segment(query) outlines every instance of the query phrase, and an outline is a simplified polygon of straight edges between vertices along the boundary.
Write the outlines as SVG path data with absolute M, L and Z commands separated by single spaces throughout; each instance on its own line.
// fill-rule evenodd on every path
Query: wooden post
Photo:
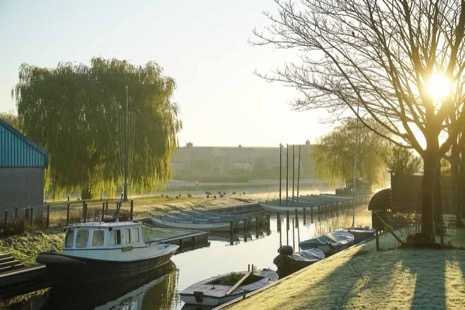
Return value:
M 281 232 L 281 221 L 280 214 L 278 211 L 277 216 L 277 228 L 278 232 Z
M 133 200 L 131 200 L 130 209 L 130 220 L 133 221 Z
M 306 225 L 306 208 L 304 208 L 303 211 L 303 224 Z
M 108 214 L 108 199 L 105 203 L 105 214 Z
M 101 222 L 104 222 L 105 214 L 105 203 L 102 203 L 102 209 L 101 214 L 102 212 L 101 217 Z
M 292 225 L 293 223 L 292 228 L 293 226 L 292 235 L 293 245 L 293 249 L 295 249 L 295 231 L 294 227 L 295 227 L 294 219 L 292 219 Z
M 243 218 L 243 221 L 244 225 L 243 223 L 244 228 L 244 232 L 247 232 L 248 230 L 248 223 L 247 218 Z
M 380 250 L 379 245 L 379 232 L 376 228 L 375 232 L 376 242 L 376 250 L 378 251 Z
M 289 210 L 286 210 L 286 226 L 288 232 L 289 229 Z
M 266 215 L 267 227 L 267 235 L 270 235 L 271 234 L 270 227 L 270 215 L 268 214 Z
M 315 206 L 311 205 L 311 223 L 313 223 L 314 211 L 313 212 L 314 207 Z
M 68 203 L 67 206 L 67 213 L 66 226 L 68 226 L 70 221 L 70 203 Z
M 299 219 L 298 215 L 298 211 L 299 210 L 295 209 L 295 227 L 298 228 L 299 226 L 299 222 L 298 218 Z
M 116 208 L 115 221 L 118 222 L 119 220 L 120 204 L 118 201 L 116 204 Z
M 230 245 L 233 245 L 234 242 L 233 241 L 234 224 L 234 223 L 231 219 L 230 224 Z
M 287 242 L 286 245 L 289 245 L 289 212 L 287 209 L 286 214 L 286 238 Z
M 83 203 L 83 222 L 86 223 L 87 221 L 87 204 L 85 203 Z
M 256 216 L 256 220 L 255 224 L 256 222 L 255 228 L 256 226 L 256 237 L 258 240 L 259 236 L 259 218 L 260 217 Z
M 46 228 L 49 228 L 50 224 L 50 206 L 48 203 L 47 207 L 47 211 L 46 224 Z

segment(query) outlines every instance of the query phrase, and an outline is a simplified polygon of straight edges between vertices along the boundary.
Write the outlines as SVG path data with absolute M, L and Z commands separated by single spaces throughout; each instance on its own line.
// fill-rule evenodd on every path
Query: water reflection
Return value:
M 109 309 L 125 309 L 129 310 L 142 309 L 158 309 L 163 308 L 167 309 L 176 308 L 176 304 L 180 302 L 176 290 L 178 276 L 178 272 L 174 263 L 171 263 L 166 266 L 152 271 L 142 276 L 124 279 L 120 281 L 102 282 L 83 287 L 78 285 L 68 286 L 52 287 L 46 303 L 42 309 L 46 310 L 51 309 L 94 309 L 98 310 Z

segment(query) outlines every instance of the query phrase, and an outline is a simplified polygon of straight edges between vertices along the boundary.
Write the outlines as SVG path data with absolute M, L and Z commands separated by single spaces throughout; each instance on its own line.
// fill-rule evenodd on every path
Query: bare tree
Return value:
M 435 181 L 441 157 L 447 152 L 465 123 L 463 84 L 464 80 L 465 52 L 464 46 L 465 0 L 411 1 L 407 0 L 317 0 L 285 1 L 275 0 L 280 12 L 276 16 L 265 12 L 271 23 L 263 32 L 255 31 L 258 45 L 270 44 L 280 48 L 297 50 L 299 61 L 286 64 L 284 68 L 262 77 L 270 80 L 283 82 L 296 88 L 302 96 L 293 103 L 296 109 L 324 108 L 335 113 L 350 109 L 363 123 L 366 116 L 375 119 L 390 135 L 379 134 L 397 144 L 413 148 L 421 155 L 424 165 L 422 208 L 422 241 L 427 244 L 434 243 L 434 205 Z M 442 73 L 452 82 L 450 91 L 444 97 L 433 97 L 430 93 L 429 79 L 436 73 Z M 361 109 L 357 114 L 357 104 Z

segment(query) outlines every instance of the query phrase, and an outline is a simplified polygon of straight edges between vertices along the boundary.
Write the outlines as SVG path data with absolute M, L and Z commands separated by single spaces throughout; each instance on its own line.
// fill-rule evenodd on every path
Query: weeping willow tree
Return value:
M 354 169 L 356 145 L 357 125 L 359 139 L 358 143 L 357 166 L 356 177 L 369 180 L 372 185 L 383 185 L 386 178 L 386 171 L 385 159 L 390 147 L 388 141 L 384 139 L 380 139 L 378 135 L 366 126 L 362 125 L 355 119 L 351 118 L 345 120 L 329 134 L 321 138 L 319 145 L 314 149 L 313 156 L 317 177 L 328 181 L 333 184 L 343 181 L 346 181 L 354 178 Z M 365 121 L 375 126 L 374 121 Z M 382 130 L 382 128 L 377 129 Z
M 117 119 L 128 103 L 128 111 L 134 114 L 136 119 L 133 137 L 134 152 L 132 159 L 132 173 L 130 188 L 145 192 L 152 191 L 167 182 L 171 176 L 170 160 L 177 145 L 176 135 L 181 128 L 181 122 L 178 118 L 178 106 L 171 100 L 175 87 L 174 79 L 163 76 L 161 68 L 154 62 L 150 62 L 143 66 L 135 66 L 126 61 L 93 58 L 90 67 L 82 64 L 61 63 L 55 68 L 42 68 L 24 64 L 20 68 L 19 81 L 14 90 L 19 116 L 24 133 L 49 151 L 50 166 L 48 190 L 54 194 L 75 190 L 82 191 L 83 198 L 90 198 L 93 193 L 100 191 L 113 191 L 123 183 L 118 153 L 122 150 L 116 138 L 122 133 Z

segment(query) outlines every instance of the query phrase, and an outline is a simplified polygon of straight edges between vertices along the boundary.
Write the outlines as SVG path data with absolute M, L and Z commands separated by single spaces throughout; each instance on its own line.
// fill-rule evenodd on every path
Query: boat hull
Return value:
M 37 261 L 46 265 L 48 271 L 54 280 L 54 284 L 72 285 L 78 283 L 82 284 L 87 283 L 94 283 L 104 281 L 120 280 L 126 278 L 144 274 L 167 264 L 175 251 L 172 251 L 158 256 L 132 261 L 110 261 L 77 257 L 55 253 L 40 253 L 37 258 Z

